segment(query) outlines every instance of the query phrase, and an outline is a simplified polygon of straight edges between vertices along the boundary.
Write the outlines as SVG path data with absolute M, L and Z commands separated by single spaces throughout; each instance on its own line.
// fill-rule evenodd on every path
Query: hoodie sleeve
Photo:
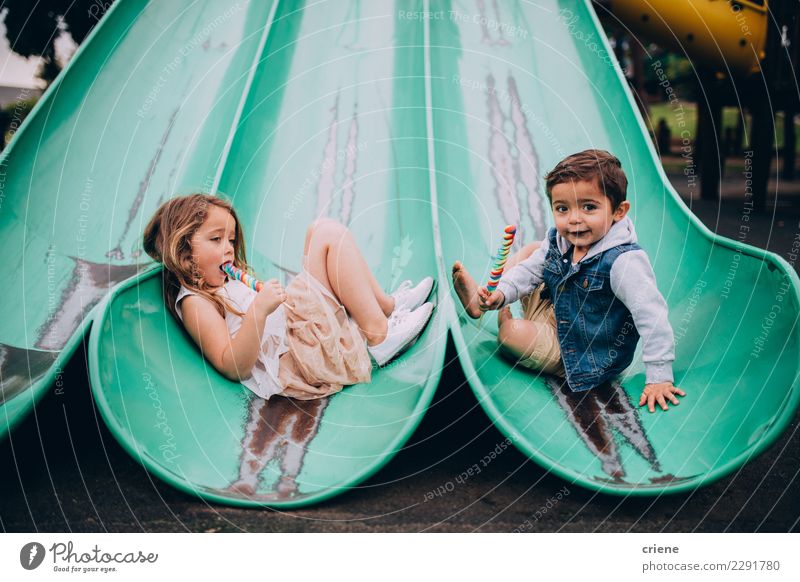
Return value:
M 657 287 L 654 272 L 645 251 L 637 250 L 623 253 L 613 263 L 610 275 L 610 286 L 616 296 L 631 312 L 636 328 L 643 340 L 643 359 L 645 366 L 647 384 L 674 381 L 672 366 L 674 359 L 674 334 L 668 319 L 668 307 Z
M 549 241 L 546 237 L 540 245 L 529 258 L 519 263 L 503 274 L 496 289 L 502 292 L 505 298 L 502 307 L 510 304 L 534 290 L 543 280 L 542 273 L 549 245 Z

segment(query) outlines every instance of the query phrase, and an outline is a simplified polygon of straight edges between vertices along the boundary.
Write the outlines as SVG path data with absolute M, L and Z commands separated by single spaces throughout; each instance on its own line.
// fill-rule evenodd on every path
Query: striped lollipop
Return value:
M 238 280 L 257 292 L 261 290 L 263 283 L 241 269 L 234 266 L 232 262 L 224 263 L 221 268 L 230 278 Z
M 509 225 L 504 230 L 503 242 L 500 247 L 497 254 L 494 258 L 495 259 L 486 288 L 490 293 L 494 292 L 502 276 L 503 270 L 515 238 L 516 228 L 514 225 Z

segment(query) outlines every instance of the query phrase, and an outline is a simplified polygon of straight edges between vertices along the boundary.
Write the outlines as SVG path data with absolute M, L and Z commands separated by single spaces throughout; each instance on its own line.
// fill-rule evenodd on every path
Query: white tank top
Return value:
M 267 399 L 271 396 L 282 392 L 283 388 L 280 384 L 278 374 L 279 356 L 289 350 L 286 340 L 286 320 L 284 307 L 282 304 L 266 318 L 261 348 L 249 378 L 243 380 L 242 384 L 262 398 Z M 237 280 L 230 280 L 217 292 L 241 312 L 246 312 L 256 295 L 254 290 Z M 225 321 L 231 336 L 235 336 L 242 324 L 242 318 L 226 310 Z M 180 303 L 184 297 L 198 294 L 182 286 L 176 299 L 175 306 L 179 316 L 183 321 Z

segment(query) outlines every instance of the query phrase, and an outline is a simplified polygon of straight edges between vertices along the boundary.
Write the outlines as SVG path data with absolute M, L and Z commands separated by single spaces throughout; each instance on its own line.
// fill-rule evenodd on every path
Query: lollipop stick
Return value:
M 494 258 L 493 266 L 486 287 L 490 295 L 495 291 L 503 273 L 505 265 L 513 244 L 516 232 L 516 226 L 512 225 L 508 225 L 504 230 L 503 241 L 499 248 L 497 253 Z M 479 327 L 481 326 L 484 312 L 479 316 Z
M 224 264 L 223 264 L 221 268 L 230 278 L 238 280 L 257 292 L 261 290 L 263 286 L 263 283 L 251 275 L 245 272 L 241 269 L 229 262 Z

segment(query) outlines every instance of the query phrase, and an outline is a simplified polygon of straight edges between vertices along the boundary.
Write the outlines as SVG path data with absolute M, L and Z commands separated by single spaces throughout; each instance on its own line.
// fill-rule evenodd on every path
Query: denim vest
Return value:
M 574 246 L 563 256 L 556 243 L 556 228 L 551 228 L 548 233 L 549 246 L 544 265 L 543 276 L 547 292 L 554 305 L 557 330 L 562 359 L 569 387 L 576 392 L 589 390 L 618 375 L 630 365 L 640 336 L 635 326 L 630 311 L 613 293 L 610 283 L 610 274 L 613 263 L 624 252 L 642 249 L 637 243 L 628 243 L 616 246 L 601 252 L 572 266 L 572 257 Z

